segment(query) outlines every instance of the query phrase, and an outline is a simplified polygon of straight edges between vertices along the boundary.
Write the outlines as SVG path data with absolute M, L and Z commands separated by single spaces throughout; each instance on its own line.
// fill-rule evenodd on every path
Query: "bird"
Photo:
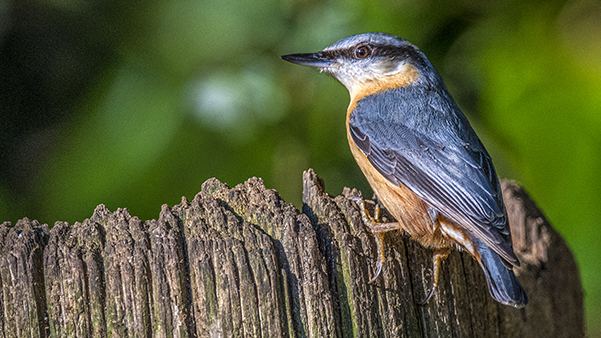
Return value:
M 383 223 L 379 221 L 379 204 L 375 208 L 373 217 L 369 213 L 362 198 L 356 199 L 363 220 L 375 237 L 378 254 L 377 272 L 370 282 L 374 282 L 379 275 L 385 260 L 383 239 L 386 232 L 400 229 L 422 245 L 433 250 L 430 290 L 421 304 L 427 304 L 437 287 L 441 262 L 448 256 L 453 248 L 467 252 L 478 262 L 484 273 L 490 295 L 501 304 L 522 308 L 528 303 L 528 297 L 512 270 L 521 265 L 513 250 L 509 223 L 500 185 L 491 157 L 463 113 L 450 95 L 441 77 L 424 53 L 418 48 L 403 38 L 384 33 L 365 33 L 344 38 L 319 52 L 283 55 L 281 58 L 292 63 L 316 68 L 333 76 L 347 88 L 351 97 L 346 116 L 347 139 L 353 156 L 381 204 L 393 215 L 397 222 Z

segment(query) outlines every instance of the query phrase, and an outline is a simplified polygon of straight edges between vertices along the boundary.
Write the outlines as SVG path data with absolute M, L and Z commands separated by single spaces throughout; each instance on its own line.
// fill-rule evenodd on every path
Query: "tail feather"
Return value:
M 500 303 L 518 308 L 525 306 L 528 302 L 528 297 L 520 284 L 512 270 L 508 269 L 499 255 L 478 239 L 474 238 L 475 245 L 478 249 L 480 256 L 479 262 L 485 274 L 489 291 L 492 297 Z

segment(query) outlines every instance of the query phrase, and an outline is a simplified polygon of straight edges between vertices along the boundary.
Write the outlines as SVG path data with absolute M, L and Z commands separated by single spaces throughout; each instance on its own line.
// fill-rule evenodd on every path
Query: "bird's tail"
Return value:
M 528 303 L 528 297 L 520 284 L 512 270 L 507 268 L 499 255 L 478 239 L 474 238 L 475 243 L 480 255 L 479 262 L 485 274 L 489 291 L 492 297 L 499 302 L 506 305 L 510 305 L 520 309 Z

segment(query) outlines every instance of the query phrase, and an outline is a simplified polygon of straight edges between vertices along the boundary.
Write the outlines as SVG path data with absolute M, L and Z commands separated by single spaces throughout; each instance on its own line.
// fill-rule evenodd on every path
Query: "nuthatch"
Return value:
M 500 303 L 520 308 L 527 304 L 528 299 L 511 268 L 521 265 L 513 251 L 507 215 L 503 201 L 499 181 L 490 156 L 469 123 L 448 92 L 440 76 L 422 51 L 402 38 L 382 33 L 366 33 L 345 38 L 317 53 L 284 55 L 282 59 L 296 64 L 315 67 L 334 76 L 349 90 L 351 99 L 346 118 L 347 136 L 353 156 L 380 201 L 396 219 L 396 223 L 378 223 L 378 208 L 373 218 L 369 215 L 362 200 L 358 200 L 364 221 L 376 238 L 378 249 L 377 271 L 372 282 L 377 278 L 385 261 L 383 239 L 384 232 L 401 229 L 424 246 L 434 248 L 431 290 L 423 303 L 430 299 L 438 283 L 440 265 L 454 247 L 467 252 L 479 263 L 484 272 L 491 296 Z

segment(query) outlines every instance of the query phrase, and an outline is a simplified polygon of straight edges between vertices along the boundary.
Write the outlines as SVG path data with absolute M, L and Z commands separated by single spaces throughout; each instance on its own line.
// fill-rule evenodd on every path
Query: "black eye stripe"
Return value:
M 344 58 L 351 59 L 356 59 L 355 52 L 358 46 L 368 46 L 372 49 L 370 55 L 373 57 L 387 57 L 401 59 L 410 59 L 416 64 L 421 64 L 425 62 L 423 59 L 422 55 L 413 45 L 396 46 L 362 43 L 343 49 L 330 50 L 321 52 L 323 56 L 330 59 Z

